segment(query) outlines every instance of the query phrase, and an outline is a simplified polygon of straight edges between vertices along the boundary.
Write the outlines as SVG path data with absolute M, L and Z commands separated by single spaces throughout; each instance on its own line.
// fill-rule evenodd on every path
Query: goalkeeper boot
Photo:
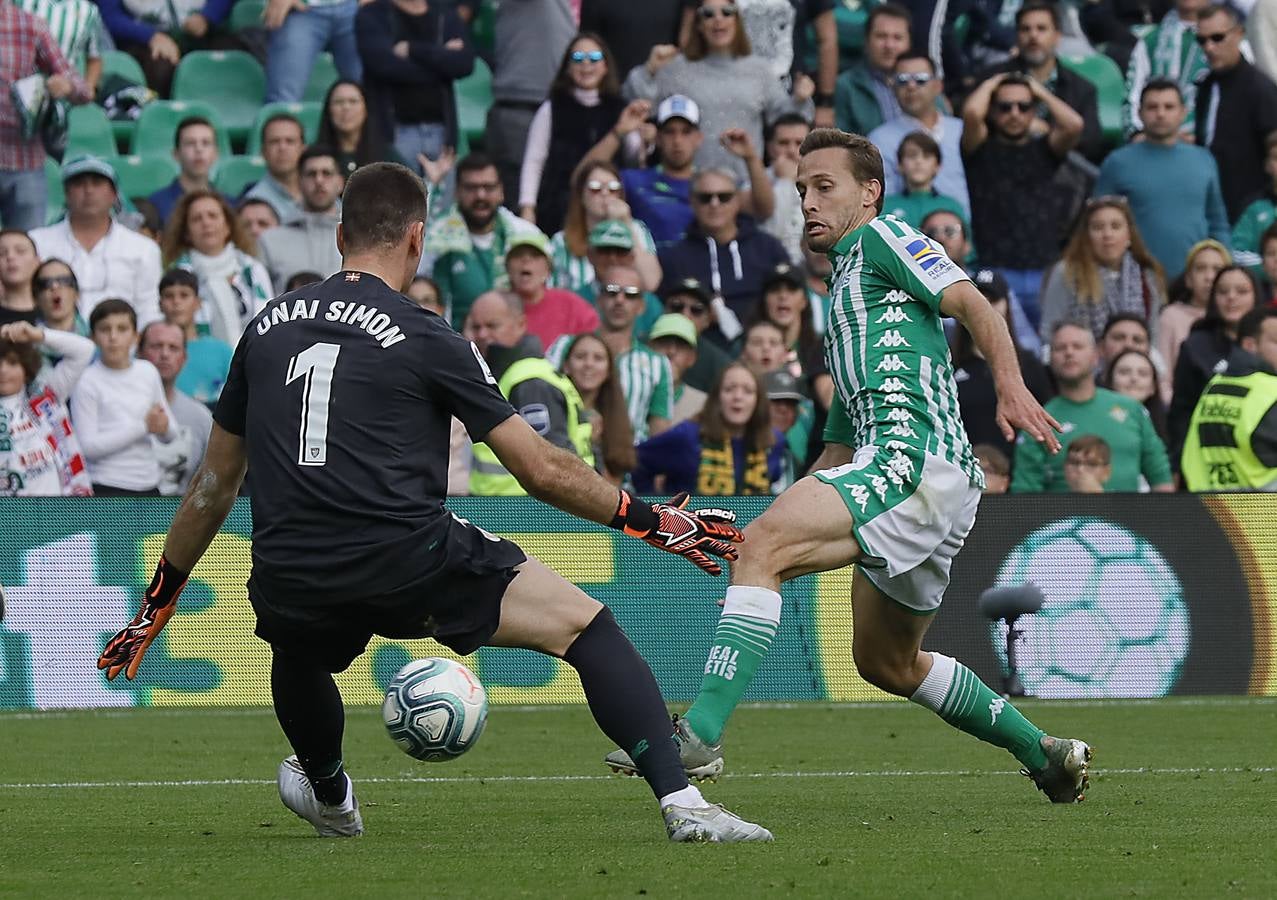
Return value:
M 703 843 L 710 842 L 773 842 L 773 834 L 762 826 L 748 822 L 717 804 L 700 807 L 683 807 L 671 804 L 661 807 L 670 841 Z
M 281 763 L 278 773 L 278 786 L 281 799 L 285 806 L 312 825 L 321 837 L 350 837 L 362 835 L 364 829 L 358 803 L 353 794 L 353 785 L 347 775 L 347 789 L 345 801 L 338 805 L 329 805 L 322 802 L 315 796 L 312 784 L 294 754 Z
M 1074 803 L 1082 801 L 1089 782 L 1089 765 L 1094 753 L 1089 745 L 1079 740 L 1043 736 L 1041 745 L 1048 761 L 1047 766 L 1035 771 L 1021 770 L 1022 774 L 1030 777 L 1038 788 L 1054 803 Z
M 715 781 L 723 771 L 723 761 L 721 753 L 721 743 L 709 746 L 692 731 L 686 720 L 675 714 L 672 718 L 675 741 L 679 747 L 681 761 L 688 777 L 700 781 Z M 637 776 L 641 773 L 627 752 L 619 749 L 605 756 L 605 764 L 616 773 L 628 776 Z

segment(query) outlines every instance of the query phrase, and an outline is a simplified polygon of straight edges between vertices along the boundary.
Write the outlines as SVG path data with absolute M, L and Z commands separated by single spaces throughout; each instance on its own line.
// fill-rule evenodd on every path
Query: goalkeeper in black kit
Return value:
M 573 455 L 540 438 L 503 398 L 477 349 L 435 315 L 402 296 L 420 261 L 427 199 L 421 181 L 404 166 L 379 162 L 359 169 L 347 183 L 337 238 L 343 269 L 325 281 L 277 298 L 251 321 L 237 345 L 204 460 L 173 520 L 157 570 L 136 617 L 108 643 L 97 664 L 109 678 L 135 676 L 144 653 L 174 612 L 182 587 L 231 510 L 247 469 L 252 470 L 252 569 L 247 592 L 257 618 L 256 634 L 272 648 L 271 687 L 277 718 L 295 753 L 279 766 L 282 802 L 324 836 L 359 836 L 364 826 L 342 753 L 344 709 L 332 675 L 349 667 L 374 634 L 396 639 L 432 637 L 461 655 L 485 646 L 526 648 L 562 658 L 578 671 L 591 712 L 607 737 L 629 752 L 658 799 L 669 837 L 675 841 L 768 841 L 770 832 L 706 801 L 685 776 L 672 726 L 654 677 L 608 609 L 513 544 L 453 516 L 444 506 L 451 417 L 461 419 L 474 442 L 484 441 L 532 496 L 682 556 L 714 576 L 721 572 L 713 557 L 734 559 L 741 536 L 728 513 L 686 511 L 686 497 L 653 506 L 613 487 Z

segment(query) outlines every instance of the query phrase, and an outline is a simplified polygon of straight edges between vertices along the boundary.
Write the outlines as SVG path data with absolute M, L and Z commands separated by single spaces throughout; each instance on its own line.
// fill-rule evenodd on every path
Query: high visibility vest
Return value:
M 1251 443 L 1253 433 L 1277 400 L 1277 376 L 1262 371 L 1242 376 L 1216 375 L 1208 383 L 1191 418 L 1181 460 L 1181 467 L 1188 489 L 1194 491 L 1239 490 L 1277 490 L 1277 459 L 1260 459 Z
M 583 403 L 574 385 L 568 377 L 561 374 L 543 357 L 528 357 L 516 361 L 504 372 L 498 382 L 498 390 L 508 399 L 515 388 L 524 381 L 535 379 L 546 381 L 562 392 L 566 401 L 568 433 L 575 451 L 589 466 L 593 467 L 594 459 L 591 447 L 592 426 L 583 414 Z M 486 443 L 476 443 L 473 447 L 473 457 L 469 485 L 471 496 L 526 496 L 526 491 L 503 465 Z

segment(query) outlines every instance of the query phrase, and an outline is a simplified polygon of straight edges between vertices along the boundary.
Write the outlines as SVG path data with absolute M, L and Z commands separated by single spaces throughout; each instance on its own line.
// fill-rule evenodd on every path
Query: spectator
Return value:
M 615 484 L 621 484 L 636 464 L 633 432 L 611 349 L 595 334 L 580 334 L 567 341 L 560 371 L 569 378 L 577 390 L 590 428 L 590 441 L 596 468 Z
M 1099 123 L 1097 93 L 1091 82 L 1058 63 L 1057 52 L 1061 36 L 1059 13 L 1056 5 L 1048 0 L 1027 0 L 1015 14 L 1018 54 L 982 74 L 983 78 L 1006 72 L 1018 73 L 1029 77 L 1032 82 L 1044 87 L 1046 92 L 1060 100 L 1081 117 L 1083 123 L 1076 147 L 1089 161 L 1098 162 L 1103 154 L 1103 138 Z M 1043 102 L 1035 112 L 1053 124 L 1058 116 L 1057 109 Z
M 1223 197 L 1230 221 L 1237 221 L 1249 201 L 1267 187 L 1263 164 L 1269 137 L 1277 130 L 1277 85 L 1243 57 L 1241 46 L 1244 35 L 1238 12 L 1229 5 L 1213 4 L 1199 11 L 1197 40 L 1212 71 L 1201 83 L 1197 94 L 1196 145 L 1209 149 L 1218 163 Z
M 697 169 L 722 166 L 736 173 L 738 182 L 749 175 L 741 138 L 748 138 L 748 146 L 755 149 L 763 145 L 763 127 L 785 113 L 796 112 L 810 119 L 814 109 L 811 100 L 815 85 L 805 74 L 795 77 L 792 94 L 788 95 L 763 58 L 752 55 L 749 40 L 739 22 L 736 5 L 725 0 L 705 0 L 698 8 L 699 19 L 681 54 L 666 46 L 654 47 L 646 63 L 632 69 L 625 83 L 625 93 L 632 98 L 658 102 L 677 94 L 694 100 L 699 108 L 702 128 L 712 136 L 723 137 L 725 132 L 744 131 L 728 144 L 713 141 L 702 143 L 696 158 Z
M 580 30 L 599 34 L 615 57 L 615 72 L 626 73 L 632 68 L 644 62 L 652 48 L 657 45 L 677 45 L 680 41 L 680 23 L 683 13 L 683 0 L 650 0 L 638 4 L 631 0 L 582 0 L 580 11 Z
M 386 142 L 382 128 L 374 121 L 362 84 L 341 78 L 330 87 L 325 97 L 316 143 L 333 148 L 344 178 L 348 178 L 358 167 L 379 161 L 398 161 L 399 154 Z
M 970 215 L 970 204 L 961 150 L 963 123 L 961 119 L 943 114 L 937 105 L 943 85 L 933 61 L 923 52 L 906 52 L 898 56 L 894 68 L 893 89 L 902 113 L 879 126 L 867 135 L 878 148 L 883 158 L 885 178 L 883 192 L 885 196 L 904 194 L 909 186 L 903 173 L 902 146 L 906 137 L 921 131 L 939 147 L 936 152 L 937 168 L 942 158 L 946 163 L 945 167 L 932 174 L 935 190 L 957 202 L 963 217 Z
M 1067 492 L 1070 488 L 1063 469 L 1070 443 L 1087 434 L 1103 438 L 1112 450 L 1113 475 L 1104 483 L 1107 491 L 1130 492 L 1141 490 L 1141 477 L 1157 492 L 1174 491 L 1165 445 L 1156 433 L 1144 407 L 1136 401 L 1097 386 L 1095 372 L 1097 360 L 1095 339 L 1087 326 L 1062 321 L 1051 335 L 1051 367 L 1060 393 L 1043 406 L 1063 426 L 1061 452 L 1050 456 L 1039 443 L 1022 431 L 1017 439 L 1011 488 L 1012 493 Z
M 635 336 L 635 321 L 645 308 L 644 294 L 639 285 L 637 271 L 631 267 L 617 266 L 602 272 L 603 281 L 597 302 L 600 314 L 600 327 L 596 333 L 609 347 L 617 369 L 635 440 L 641 441 L 668 428 L 673 406 L 673 378 L 670 365 L 666 358 L 638 342 Z M 569 338 L 563 337 L 549 347 L 546 356 L 556 368 L 561 368 Z
M 307 270 L 304 270 L 296 272 L 290 276 L 285 287 L 285 293 L 290 293 L 314 285 L 322 283 L 326 278 L 319 273 Z
M 1112 451 L 1106 440 L 1096 434 L 1084 434 L 1069 443 L 1063 466 L 1063 475 L 1069 492 L 1076 493 L 1104 493 L 1106 484 L 1112 476 Z
M 903 113 L 893 88 L 895 67 L 898 57 L 910 50 L 912 16 L 907 8 L 889 0 L 873 8 L 869 13 L 865 27 L 865 58 L 838 75 L 835 91 L 835 121 L 838 128 L 845 131 L 867 135 L 884 123 L 899 117 Z
M 420 307 L 435 313 L 441 317 L 445 315 L 445 309 L 438 285 L 429 277 L 422 275 L 416 275 L 409 285 L 406 295 Z
M 896 150 L 903 191 L 884 197 L 884 213 L 895 216 L 916 228 L 936 209 L 946 209 L 960 217 L 965 217 L 966 211 L 955 197 L 941 193 L 936 186 L 942 167 L 942 150 L 933 138 L 925 132 L 918 131 L 905 136 Z
M 457 112 L 453 84 L 472 73 L 476 56 L 466 27 L 451 4 L 437 0 L 373 0 L 361 4 L 355 20 L 357 41 L 364 71 L 363 85 L 374 123 L 382 128 L 381 136 L 411 168 L 424 175 L 419 155 L 437 161 L 446 146 L 456 147 L 458 140 Z
M 333 149 L 313 144 L 303 152 L 299 165 L 303 207 L 300 215 L 264 233 L 259 243 L 260 258 L 269 272 L 277 293 L 283 293 L 290 278 L 299 271 L 315 271 L 325 278 L 341 269 L 341 256 L 336 244 L 336 229 L 340 219 L 339 200 L 345 180 Z
M 990 446 L 1009 456 L 1013 451 L 1013 444 L 1006 439 L 997 423 L 997 399 L 992 371 L 967 330 L 960 325 L 954 329 L 950 338 L 951 355 L 960 413 L 971 443 Z M 980 269 L 974 273 L 972 280 L 994 309 L 1006 322 L 1016 350 L 1021 372 L 1026 385 L 1038 403 L 1044 403 L 1055 394 L 1045 368 L 1035 354 L 1024 349 L 1016 338 L 1015 315 L 1009 303 L 1009 289 L 1005 279 L 994 270 Z
M 0 44 L 5 50 L 0 56 L 0 82 L 5 86 L 0 92 L 0 222 L 4 227 L 29 231 L 46 221 L 47 194 L 44 169 L 46 155 L 39 131 L 34 125 L 35 110 L 22 110 L 17 105 L 17 83 L 36 74 L 45 74 L 43 89 L 54 100 L 67 99 L 76 104 L 88 103 L 92 98 L 88 86 L 63 55 L 43 21 L 10 3 L 0 3 Z
M 543 347 L 547 347 L 562 336 L 572 336 L 593 331 L 599 327 L 599 317 L 593 307 L 579 296 L 569 291 L 546 287 L 551 271 L 550 244 L 541 232 L 531 232 L 514 236 L 509 243 L 505 263 L 511 290 L 520 298 L 525 316 L 527 332 L 540 340 Z
M 557 232 L 564 224 L 573 173 L 589 151 L 613 128 L 626 105 L 621 96 L 615 65 L 608 48 L 597 34 L 582 32 L 575 37 L 565 53 L 547 99 L 536 112 L 529 128 L 521 173 L 518 204 L 520 215 L 548 233 Z M 627 157 L 637 159 L 642 151 L 642 138 L 637 132 L 631 132 L 626 139 Z
M 0 497 L 90 495 L 91 488 L 65 403 L 93 357 L 93 343 L 81 336 L 19 321 L 0 325 L 0 434 L 6 437 L 0 444 Z M 42 350 L 61 358 L 37 387 L 36 378 L 43 366 Z
M 102 19 L 116 46 L 136 59 L 144 72 L 148 86 L 163 98 L 169 98 L 174 74 L 183 54 L 196 50 L 242 50 L 246 48 L 237 36 L 219 28 L 230 14 L 232 3 L 228 0 L 176 0 L 160 3 L 143 0 L 96 0 Z
M 357 82 L 362 79 L 363 69 L 356 38 L 355 19 L 359 4 L 355 0 L 268 0 L 263 22 L 269 33 L 267 53 L 265 102 L 297 102 L 303 99 L 315 60 L 324 49 L 330 52 L 341 78 Z
M 265 200 L 257 199 L 246 199 L 239 204 L 237 217 L 245 232 L 255 241 L 260 240 L 261 235 L 280 224 L 279 218 L 273 206 Z
M 644 290 L 654 290 L 661 282 L 661 269 L 652 235 L 644 224 L 633 217 L 618 170 L 611 163 L 591 161 L 577 169 L 572 178 L 565 222 L 562 230 L 555 233 L 550 243 L 554 286 L 578 292 L 595 279 L 594 267 L 588 258 L 589 238 L 603 222 L 617 223 L 629 234 L 633 259 L 629 261 L 642 275 Z
M 1226 243 L 1229 239 L 1228 219 L 1220 190 L 1219 171 L 1209 151 L 1181 140 L 1181 127 L 1185 111 L 1178 86 L 1173 81 L 1158 79 L 1147 82 L 1140 105 L 1144 139 L 1117 149 L 1104 160 L 1093 192 L 1096 197 L 1118 195 L 1128 198 L 1133 218 L 1153 257 L 1159 262 L 1168 276 L 1177 275 L 1189 248 L 1207 237 Z
M 779 118 L 769 129 L 765 153 L 770 164 L 765 171 L 771 184 L 774 206 L 772 214 L 760 223 L 762 230 L 774 237 L 784 246 L 793 265 L 801 265 L 803 257 L 804 218 L 796 186 L 797 169 L 801 144 L 812 128 L 807 120 L 796 114 L 787 114 Z
M 1177 86 L 1186 109 L 1184 121 L 1180 123 L 1180 133 L 1190 140 L 1194 134 L 1197 86 L 1209 71 L 1205 56 L 1197 42 L 1197 16 L 1208 0 L 1176 0 L 1172 9 L 1166 13 L 1157 26 L 1147 31 L 1136 42 L 1126 70 L 1127 91 L 1123 112 L 1128 137 L 1146 129 L 1141 109 L 1146 85 L 1155 80 L 1168 80 Z
M 1001 74 L 984 81 L 965 102 L 962 148 L 971 202 L 973 224 L 983 264 L 998 269 L 1010 285 L 1035 330 L 1040 325 L 1039 297 L 1044 269 L 1056 259 L 1061 222 L 1067 219 L 1073 201 L 1071 188 L 1056 181 L 1057 172 L 1082 133 L 1083 118 L 1037 82 L 1015 74 Z M 1050 109 L 1052 123 L 1047 134 L 1036 133 L 1033 124 L 1038 103 Z
M 585 416 L 580 397 L 570 379 L 560 374 L 542 355 L 542 346 L 535 336 L 526 333 L 521 305 L 516 295 L 489 291 L 476 298 L 466 317 L 463 335 L 473 342 L 484 357 L 499 388 L 522 418 L 541 436 L 557 446 L 574 452 L 591 465 L 595 464 L 590 447 L 591 425 Z M 469 493 L 478 496 L 515 496 L 527 493 L 485 444 L 474 444 Z
M 166 223 L 179 199 L 185 194 L 196 190 L 211 191 L 210 174 L 219 158 L 216 130 L 207 119 L 199 116 L 192 116 L 180 121 L 175 133 L 173 155 L 179 166 L 179 176 L 166 187 L 150 195 L 149 199 L 158 213 L 161 225 Z
M 1214 280 L 1219 271 L 1233 262 L 1228 249 L 1218 241 L 1207 239 L 1194 245 L 1185 256 L 1185 272 L 1169 292 L 1169 301 L 1159 316 L 1155 345 L 1168 373 L 1175 371 L 1180 346 L 1188 335 L 1193 324 L 1202 318 L 1208 305 Z
M 178 202 L 166 230 L 163 247 L 165 264 L 191 271 L 199 281 L 198 295 L 206 302 L 200 309 L 198 322 L 212 336 L 232 346 L 236 345 L 246 324 L 273 296 L 268 269 L 253 255 L 256 245 L 243 230 L 224 198 L 216 192 L 204 190 L 187 193 Z
M 1261 267 L 1260 237 L 1272 225 L 1277 214 L 1277 131 L 1266 138 L 1266 148 L 1263 167 L 1269 181 L 1263 190 L 1251 198 L 1233 227 L 1231 238 L 1232 247 L 1239 263 L 1254 268 Z
M 761 378 L 772 372 L 780 370 L 785 365 L 786 353 L 783 330 L 773 322 L 761 318 L 747 326 L 743 334 L 739 359 Z
M 79 290 L 75 276 L 69 265 L 57 258 L 49 258 L 40 263 L 33 276 L 32 282 L 39 313 L 37 324 L 56 331 L 70 332 L 88 338 L 90 334 L 86 319 L 78 312 Z
M 1112 356 L 1105 370 L 1101 386 L 1141 403 L 1148 413 L 1155 431 L 1164 442 L 1167 438 L 1166 417 L 1166 405 L 1162 398 L 1161 383 L 1158 368 L 1147 351 L 1131 348 L 1120 351 Z
M 1168 402 L 1171 396 L 1172 383 L 1169 370 L 1153 343 L 1149 322 L 1144 316 L 1136 313 L 1119 313 L 1109 317 L 1098 343 L 1099 373 L 1103 374 L 1120 354 L 1129 350 L 1135 350 L 1150 356 L 1157 379 L 1157 389 L 1162 400 Z M 1159 434 L 1165 437 L 1164 413 L 1160 419 Z M 1100 386 L 1111 387 L 1103 378 Z
M 649 347 L 669 360 L 672 377 L 673 401 L 671 425 L 675 425 L 699 414 L 707 397 L 706 393 L 685 383 L 684 376 L 696 364 L 698 339 L 696 327 L 688 317 L 675 313 L 666 313 L 655 321 L 648 338 Z
M 1190 417 L 1208 380 L 1226 368 L 1228 358 L 1237 345 L 1239 324 L 1242 318 L 1259 304 L 1260 291 L 1256 278 L 1245 268 L 1234 264 L 1221 269 L 1216 276 L 1204 316 L 1192 325 L 1188 336 L 1181 345 L 1173 375 L 1173 388 L 1167 423 L 1171 458 L 1178 460 L 1183 447 Z
M 304 130 L 299 120 L 287 113 L 272 114 L 262 126 L 262 154 L 268 173 L 244 193 L 244 200 L 262 200 L 269 204 L 280 222 L 290 221 L 302 213 L 299 161 L 305 147 Z
M 153 364 L 160 377 L 166 402 L 176 422 L 176 437 L 168 444 L 153 438 L 154 449 L 160 468 L 159 493 L 167 497 L 184 495 L 191 479 L 202 462 L 212 428 L 212 417 L 207 407 L 176 388 L 176 381 L 186 362 L 186 340 L 184 332 L 179 327 L 161 321 L 152 323 L 142 332 L 137 357 Z
M 803 270 L 788 263 L 781 263 L 766 275 L 762 283 L 762 297 L 750 316 L 750 322 L 766 321 L 776 326 L 781 331 L 782 367 L 799 382 L 806 395 L 814 399 L 822 420 L 833 396 L 833 382 L 825 363 L 823 342 L 814 325 Z
M 42 20 L 67 61 L 84 79 L 90 98 L 96 95 L 103 68 L 101 48 L 105 28 L 97 5 L 89 0 L 18 0 L 15 4 L 18 8 Z
M 194 272 L 181 268 L 174 268 L 167 271 L 159 283 L 160 305 L 166 323 L 177 327 L 183 332 L 185 362 L 176 379 L 176 389 L 209 407 L 217 401 L 228 374 L 233 354 L 232 343 L 207 333 L 202 334 L 196 319 L 208 317 L 201 314 L 200 284 Z
M 1047 274 L 1042 298 L 1040 334 L 1044 341 L 1060 321 L 1073 321 L 1088 325 L 1097 341 L 1103 333 L 1108 319 L 1117 313 L 1131 313 L 1153 323 L 1166 300 L 1162 269 L 1144 245 L 1126 200 L 1120 197 L 1099 197 L 1090 201 L 1061 259 Z
M 547 97 L 559 61 L 578 30 L 575 0 L 518 0 L 498 5 L 495 18 L 492 91 L 493 103 L 488 111 L 485 130 L 485 149 L 496 167 L 502 187 L 502 197 L 517 198 L 527 135 L 533 116 Z M 645 13 L 647 4 L 640 6 Z
M 1187 488 L 1192 491 L 1221 490 L 1277 491 L 1277 309 L 1257 309 L 1248 314 L 1239 325 L 1239 345 L 1230 356 L 1227 370 L 1212 377 L 1194 411 L 1181 462 Z
M 587 255 L 586 259 L 594 273 L 594 279 L 574 292 L 597 308 L 605 273 L 618 266 L 637 269 L 632 228 L 617 220 L 604 220 L 592 229 L 589 235 Z M 659 298 L 650 292 L 643 291 L 644 306 L 634 324 L 634 334 L 639 337 L 645 336 L 662 310 Z
M 1267 228 L 1261 237 L 1259 242 L 1262 272 L 1267 283 L 1269 291 L 1267 298 L 1268 305 L 1277 306 L 1277 222 Z
M 988 494 L 1004 494 L 1009 491 L 1011 466 L 1009 457 L 1001 450 L 989 444 L 974 444 L 973 452 L 984 474 L 985 486 L 983 493 Z
M 638 466 L 634 473 L 634 483 L 639 492 L 651 492 L 657 479 L 662 479 L 663 493 L 686 491 L 708 496 L 771 494 L 773 484 L 782 478 L 785 441 L 770 426 L 770 412 L 759 377 L 741 362 L 731 363 L 719 376 L 700 415 L 637 445 Z
M 29 236 L 23 231 L 5 228 L 0 233 L 0 326 L 17 321 L 25 321 L 35 325 L 38 313 L 32 280 L 40 261 L 34 244 Z
M 717 169 L 698 171 L 692 182 L 694 220 L 682 241 L 660 252 L 664 290 L 686 278 L 694 278 L 710 286 L 716 299 L 715 308 L 720 328 L 729 340 L 736 336 L 728 333 L 731 323 L 724 314 L 729 311 L 738 321 L 760 298 L 764 275 L 789 258 L 784 248 L 774 237 L 758 229 L 751 218 L 739 214 L 740 206 L 736 183 L 731 172 Z
M 688 278 L 672 284 L 663 293 L 663 312 L 683 315 L 691 321 L 698 337 L 696 362 L 683 374 L 686 383 L 699 390 L 707 393 L 723 369 L 732 361 L 732 356 L 725 350 L 730 343 L 723 335 L 717 324 L 711 296 L 707 288 L 695 278 Z
M 441 290 L 449 310 L 449 321 L 455 326 L 464 323 L 472 303 L 481 294 L 494 289 L 505 290 L 509 286 L 505 271 L 505 257 L 510 238 L 516 234 L 533 232 L 536 228 L 502 207 L 504 195 L 496 164 L 488 157 L 479 153 L 472 153 L 457 164 L 457 203 L 427 225 L 425 237 L 425 254 L 419 271 L 430 272 Z
M 783 368 L 766 374 L 762 380 L 768 402 L 771 428 L 781 437 L 784 448 L 782 463 L 782 474 L 772 488 L 778 493 L 786 489 L 806 473 L 808 467 L 803 464 L 809 457 L 809 441 L 813 424 L 811 404 L 797 379 Z
M 123 300 L 112 298 L 97 304 L 90 317 L 90 326 L 99 356 L 84 373 L 71 398 L 71 409 L 95 496 L 157 496 L 161 471 L 151 439 L 152 434 L 165 444 L 177 439 L 177 425 L 168 407 L 160 377 L 150 362 L 131 358 L 138 336 L 134 309 Z
M 116 222 L 112 214 L 119 199 L 116 174 L 112 166 L 103 159 L 89 155 L 81 155 L 67 161 L 62 168 L 67 213 L 62 221 L 29 232 L 42 259 L 57 257 L 70 263 L 80 287 L 80 312 L 87 318 L 98 303 L 107 298 L 121 298 L 132 305 L 139 322 L 146 324 L 159 318 L 157 286 L 160 275 L 160 248 L 152 241 Z

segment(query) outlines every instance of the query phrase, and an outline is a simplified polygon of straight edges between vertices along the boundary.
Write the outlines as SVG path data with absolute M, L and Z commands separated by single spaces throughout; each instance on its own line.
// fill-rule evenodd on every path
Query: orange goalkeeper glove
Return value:
M 145 653 L 176 609 L 178 596 L 189 578 L 189 573 L 178 570 L 162 557 L 150 585 L 141 601 L 137 615 L 109 641 L 100 656 L 97 665 L 100 670 L 105 669 L 107 681 L 114 680 L 123 670 L 128 681 L 134 679 Z
M 709 574 L 720 575 L 722 568 L 710 555 L 734 561 L 739 556 L 734 544 L 743 542 L 743 535 L 735 525 L 736 515 L 728 510 L 716 509 L 686 510 L 690 496 L 684 491 L 672 498 L 669 503 L 648 504 L 623 490 L 620 494 L 619 505 L 611 526 L 667 552 L 683 556 Z

